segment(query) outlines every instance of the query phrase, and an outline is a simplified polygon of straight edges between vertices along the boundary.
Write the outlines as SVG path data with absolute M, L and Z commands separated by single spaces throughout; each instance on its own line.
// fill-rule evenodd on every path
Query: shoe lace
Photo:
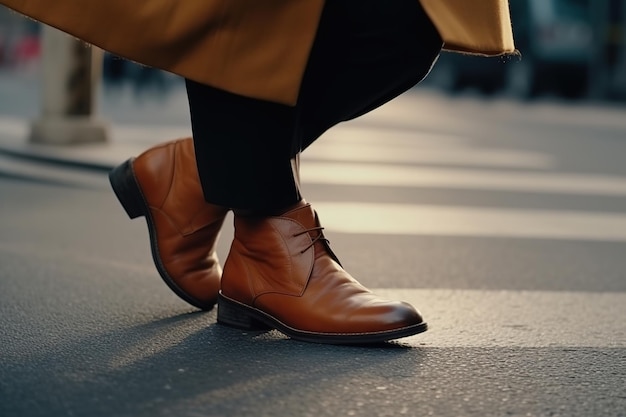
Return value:
M 322 241 L 326 243 L 327 245 L 331 243 L 330 242 L 323 234 L 324 227 L 321 227 L 317 226 L 319 227 L 315 227 L 307 229 L 297 233 L 293 234 L 293 238 L 310 232 L 317 231 L 320 233 L 315 237 L 314 238 L 313 237 L 311 242 L 305 249 L 301 250 L 301 254 L 305 253 L 306 251 L 315 245 L 318 241 Z

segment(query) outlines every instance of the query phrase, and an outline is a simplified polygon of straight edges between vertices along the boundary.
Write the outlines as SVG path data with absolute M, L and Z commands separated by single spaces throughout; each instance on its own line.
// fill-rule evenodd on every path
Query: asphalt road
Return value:
M 404 96 L 363 119 L 332 130 L 304 155 L 302 172 L 306 198 L 317 208 L 333 247 L 348 270 L 364 284 L 387 296 L 415 303 L 431 325 L 428 333 L 382 345 L 362 347 L 323 346 L 292 341 L 275 332 L 248 333 L 215 324 L 215 312 L 201 313 L 179 301 L 160 281 L 151 263 L 144 221 L 128 220 L 109 189 L 105 174 L 0 157 L 0 416 L 508 416 L 626 416 L 626 192 L 626 122 L 624 109 L 545 101 L 527 105 L 501 98 L 487 101 L 470 95 L 453 99 L 425 90 Z M 134 122 L 126 108 L 105 102 L 104 110 L 119 126 L 127 122 L 154 140 L 159 129 L 148 123 L 151 117 L 172 128 L 184 128 L 184 106 L 176 106 L 177 96 L 161 110 L 139 108 Z M 219 254 L 225 258 L 232 231 L 227 225 L 220 242 Z

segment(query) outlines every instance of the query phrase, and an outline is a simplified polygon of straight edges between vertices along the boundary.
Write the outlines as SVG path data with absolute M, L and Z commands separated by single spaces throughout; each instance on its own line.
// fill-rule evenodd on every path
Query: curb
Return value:
M 17 159 L 42 163 L 52 165 L 67 167 L 71 168 L 98 172 L 107 173 L 112 170 L 115 166 L 114 164 L 94 161 L 78 161 L 74 159 L 67 158 L 46 154 L 41 154 L 37 152 L 30 152 L 26 150 L 19 150 L 0 145 L 0 155 L 11 157 Z

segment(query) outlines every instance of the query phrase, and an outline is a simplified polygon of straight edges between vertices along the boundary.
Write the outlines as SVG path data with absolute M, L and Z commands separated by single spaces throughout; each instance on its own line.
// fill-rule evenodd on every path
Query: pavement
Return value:
M 190 125 L 186 96 L 182 82 L 174 82 L 171 91 L 137 91 L 130 85 L 115 86 L 104 88 L 97 96 L 93 118 L 108 126 L 108 140 L 104 143 L 94 143 L 59 145 L 36 144 L 29 141 L 30 126 L 33 121 L 40 117 L 40 98 L 41 90 L 38 67 L 29 71 L 4 73 L 0 71 L 0 89 L 2 96 L 0 103 L 0 154 L 24 162 L 29 161 L 52 165 L 83 169 L 89 171 L 107 171 L 131 156 L 136 155 L 152 145 L 174 138 L 190 136 Z
M 21 160 L 77 168 L 92 171 L 108 171 L 129 157 L 137 155 L 149 147 L 166 140 L 190 136 L 190 129 L 180 128 L 156 128 L 148 125 L 127 127 L 109 126 L 109 141 L 102 143 L 96 143 L 57 145 L 37 144 L 29 141 L 29 131 L 31 120 L 20 118 L 8 118 L 0 116 L 0 154 L 9 157 Z
M 27 143 L 29 123 L 37 114 L 35 89 L 28 80 L 3 83 L 3 91 L 25 91 L 15 102 L 0 101 L 0 398 L 0 415 L 13 416 L 420 416 L 624 416 L 626 365 L 626 223 L 626 127 L 621 106 L 543 101 L 531 104 L 500 98 L 484 100 L 475 96 L 447 97 L 428 90 L 407 95 L 356 122 L 335 128 L 305 153 L 302 171 L 305 193 L 319 211 L 331 242 L 347 269 L 377 293 L 417 304 L 430 324 L 429 332 L 388 344 L 366 347 L 322 346 L 292 341 L 276 332 L 246 332 L 215 325 L 215 311 L 199 313 L 174 296 L 156 276 L 147 246 L 145 224 L 128 220 L 109 190 L 105 172 L 155 143 L 190 134 L 184 92 L 177 90 L 157 103 L 127 93 L 101 97 L 99 116 L 111 123 L 109 143 L 56 147 Z M 232 231 L 228 220 L 217 251 L 224 260 Z

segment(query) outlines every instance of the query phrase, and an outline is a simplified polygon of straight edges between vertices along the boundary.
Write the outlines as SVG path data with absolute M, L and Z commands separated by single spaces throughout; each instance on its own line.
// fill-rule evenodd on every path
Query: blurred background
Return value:
M 21 16 L 3 7 L 0 11 L 0 69 L 3 73 L 18 72 L 23 73 L 36 72 L 39 66 L 42 52 L 42 25 L 36 22 Z M 102 71 L 103 81 L 109 86 L 119 88 L 130 84 L 139 94 L 149 89 L 155 92 L 166 93 L 170 87 L 173 77 L 161 71 L 124 60 L 109 54 L 105 54 Z
M 510 4 L 517 47 L 521 53 L 520 57 L 492 58 L 473 57 L 443 52 L 436 69 L 425 83 L 452 95 L 469 90 L 486 95 L 504 94 L 525 100 L 548 96 L 555 96 L 567 99 L 622 100 L 626 98 L 626 0 L 511 0 Z M 40 25 L 2 8 L 0 12 L 0 67 L 3 73 L 26 70 L 37 65 L 41 52 Z M 107 86 L 121 89 L 129 87 L 139 96 L 147 92 L 165 95 L 178 81 L 158 70 L 144 67 L 105 54 L 102 76 Z
M 570 99 L 592 98 L 597 99 L 625 99 L 626 92 L 626 1 L 620 0 L 511 0 L 510 4 L 516 45 L 521 54 L 518 58 L 496 58 L 486 59 L 449 54 L 443 55 L 431 80 L 433 84 L 450 93 L 456 93 L 468 88 L 473 88 L 484 94 L 495 94 L 504 92 L 522 99 L 531 99 L 543 95 L 555 95 Z

